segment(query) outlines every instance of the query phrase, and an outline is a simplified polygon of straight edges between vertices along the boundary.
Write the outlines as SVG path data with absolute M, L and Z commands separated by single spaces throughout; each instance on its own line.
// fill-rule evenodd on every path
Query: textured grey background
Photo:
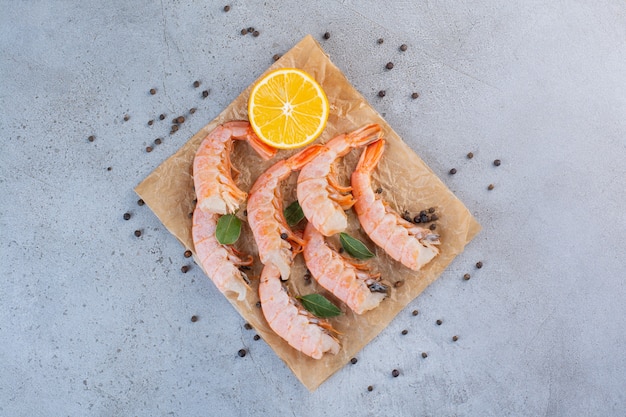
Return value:
M 585 415 L 624 416 L 626 408 L 626 313 L 623 251 L 626 241 L 626 5 L 622 0 L 582 1 L 421 1 L 417 2 L 337 1 L 331 3 L 235 0 L 229 13 L 221 11 L 226 2 L 1 1 L 0 6 L 0 301 L 0 416 L 113 415 L 295 415 L 564 416 Z M 313 393 L 309 393 L 263 341 L 255 341 L 239 316 L 196 267 L 182 275 L 183 249 L 147 208 L 137 206 L 133 187 L 220 111 L 281 54 L 310 32 L 320 41 L 331 58 L 407 142 L 468 206 L 485 228 L 460 257 L 377 338 L 358 355 L 358 364 L 346 366 Z M 199 109 L 175 135 L 168 136 L 168 120 L 194 106 Z M 161 135 L 165 142 L 148 155 L 144 148 Z M 260 37 L 240 36 L 241 27 L 257 27 Z M 146 122 L 164 111 L 168 119 L 149 128 Z M 250 349 L 245 359 L 236 355 L 240 348 Z M 382 69 L 389 60 L 396 64 L 392 72 Z M 212 90 L 207 100 L 199 96 L 203 88 Z M 191 87 L 196 78 L 204 81 L 201 89 Z M 390 376 L 394 367 L 402 371 L 398 379 Z M 134 216 L 127 222 L 121 218 L 126 210 Z M 375 95 L 382 88 L 388 93 L 382 100 Z

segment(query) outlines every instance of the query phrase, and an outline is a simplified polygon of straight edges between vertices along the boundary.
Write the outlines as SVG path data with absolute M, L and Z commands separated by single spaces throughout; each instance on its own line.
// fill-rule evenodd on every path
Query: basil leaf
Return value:
M 228 214 L 220 217 L 217 223 L 216 230 L 215 234 L 216 238 L 220 244 L 232 244 L 237 241 L 240 235 L 241 229 L 241 220 L 233 214 Z
M 343 231 L 340 235 L 340 241 L 345 251 L 355 258 L 360 259 L 367 259 L 373 257 L 374 255 L 361 241 L 352 237 Z
M 286 208 L 284 210 L 284 215 L 288 225 L 292 227 L 296 225 L 304 218 L 304 214 L 300 205 L 297 199 Z
M 321 294 L 310 294 L 298 298 L 301 302 L 305 309 L 320 318 L 324 318 L 333 317 L 337 316 L 341 314 L 341 310 Z

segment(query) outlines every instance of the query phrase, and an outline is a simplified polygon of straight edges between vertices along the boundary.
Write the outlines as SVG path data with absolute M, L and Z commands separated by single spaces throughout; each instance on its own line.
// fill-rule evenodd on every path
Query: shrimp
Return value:
M 316 158 L 303 167 L 298 177 L 297 188 L 298 200 L 305 216 L 325 237 L 344 231 L 347 226 L 347 217 L 344 211 L 350 208 L 354 203 L 349 187 L 339 185 L 333 171 L 333 163 L 339 158 L 344 156 L 354 148 L 367 145 L 380 137 L 381 127 L 377 124 L 371 124 L 349 133 L 339 135 L 325 144 L 323 149 Z
M 327 321 L 317 318 L 303 308 L 297 300 L 290 296 L 280 279 L 280 270 L 270 263 L 264 266 L 259 283 L 259 296 L 263 313 L 271 329 L 295 349 L 315 359 L 320 359 L 325 352 L 339 353 L 340 345 L 336 338 L 330 334 L 331 328 Z
M 231 292 L 235 293 L 239 302 L 245 298 L 249 281 L 247 277 L 238 267 L 244 265 L 250 265 L 253 260 L 242 261 L 232 246 L 219 244 L 215 236 L 215 232 L 218 220 L 220 216 L 217 214 L 206 214 L 200 208 L 196 207 L 193 214 L 193 223 L 192 232 L 195 249 L 196 254 L 204 270 L 220 291 L 224 294 Z
M 197 204 L 204 212 L 222 214 L 233 213 L 246 198 L 247 194 L 236 186 L 231 175 L 231 169 L 238 173 L 231 164 L 230 156 L 234 139 L 246 140 L 262 158 L 269 159 L 275 154 L 276 150 L 261 142 L 247 121 L 232 121 L 220 125 L 207 135 L 200 145 L 196 153 L 193 164 L 193 176 L 197 199 Z
M 364 271 L 361 265 L 353 264 L 328 246 L 322 234 L 316 229 L 312 223 L 308 223 L 305 229 L 304 238 L 306 242 L 303 253 L 307 267 L 313 276 L 320 285 L 332 293 L 357 314 L 361 314 L 378 306 L 385 297 L 389 288 L 378 281 L 379 277 Z
M 383 249 L 387 254 L 407 267 L 416 271 L 420 269 L 434 258 L 440 252 L 436 245 L 440 244 L 439 235 L 433 233 L 429 230 L 415 225 L 403 219 L 395 212 L 372 190 L 371 181 L 371 174 L 377 165 L 382 155 L 384 148 L 384 141 L 382 139 L 369 145 L 363 152 L 355 170 L 351 177 L 351 183 L 356 201 L 354 207 L 361 226 L 373 242 Z
M 321 145 L 313 145 L 285 160 L 279 161 L 258 177 L 251 190 L 247 205 L 248 221 L 251 228 L 258 248 L 260 260 L 264 264 L 273 263 L 279 270 L 283 281 L 289 278 L 291 266 L 294 256 L 301 248 L 304 243 L 302 239 L 293 233 L 287 224 L 283 212 L 282 193 L 280 187 L 283 180 L 287 179 L 292 172 L 298 170 L 318 154 L 322 147 Z

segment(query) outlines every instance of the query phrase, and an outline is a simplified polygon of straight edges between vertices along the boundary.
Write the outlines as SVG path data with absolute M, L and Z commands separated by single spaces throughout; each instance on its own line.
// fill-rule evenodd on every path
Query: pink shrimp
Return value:
M 339 185 L 333 171 L 333 164 L 337 159 L 346 155 L 354 148 L 366 145 L 378 139 L 381 133 L 381 127 L 377 124 L 371 124 L 349 133 L 340 135 L 327 142 L 321 152 L 311 162 L 304 166 L 298 176 L 297 189 L 298 200 L 305 216 L 322 235 L 329 236 L 344 231 L 347 226 L 347 217 L 344 211 L 348 209 L 355 203 L 350 193 L 351 188 Z
M 320 285 L 332 293 L 357 314 L 361 314 L 378 306 L 386 295 L 388 288 L 377 279 L 379 277 L 366 272 L 363 266 L 355 264 L 344 258 L 328 246 L 323 235 L 314 227 L 312 223 L 308 223 L 305 229 L 304 238 L 306 242 L 303 253 L 307 267 L 313 276 Z
M 275 154 L 276 149 L 270 147 L 259 140 L 247 121 L 231 121 L 217 127 L 207 135 L 200 145 L 196 153 L 193 164 L 193 176 L 197 199 L 197 206 L 207 213 L 216 213 L 220 214 L 233 213 L 246 198 L 247 194 L 236 186 L 231 175 L 232 166 L 230 161 L 233 139 L 246 140 L 262 158 L 269 159 Z
M 263 313 L 271 329 L 295 349 L 315 359 L 320 359 L 326 351 L 336 355 L 340 348 L 339 342 L 330 332 L 331 328 L 327 321 L 317 318 L 303 308 L 297 300 L 290 296 L 280 279 L 280 270 L 271 263 L 264 266 L 259 283 L 259 296 Z
M 321 145 L 313 145 L 285 160 L 279 161 L 258 177 L 251 190 L 247 205 L 248 221 L 251 228 L 258 248 L 260 260 L 264 264 L 273 263 L 280 271 L 283 281 L 289 279 L 291 264 L 295 255 L 293 250 L 299 251 L 304 241 L 293 233 L 287 224 L 283 212 L 282 194 L 280 186 L 283 180 L 287 179 L 293 171 L 298 170 L 318 154 L 322 147 Z
M 435 246 L 439 244 L 439 236 L 424 228 L 415 225 L 403 219 L 395 212 L 372 190 L 371 179 L 371 174 L 377 165 L 383 153 L 384 147 L 384 139 L 369 145 L 363 152 L 351 179 L 351 183 L 356 201 L 354 208 L 357 214 L 361 226 L 373 242 L 383 249 L 387 254 L 407 267 L 416 271 L 420 269 L 429 262 L 439 253 L 439 249 Z
M 289 278 L 293 259 L 304 243 L 302 239 L 294 234 L 288 226 L 284 217 L 282 197 L 280 186 L 283 180 L 287 179 L 292 172 L 299 169 L 319 153 L 321 146 L 313 145 L 287 159 L 280 161 L 261 174 L 251 189 L 247 206 L 249 223 L 256 241 L 261 261 L 265 264 L 259 284 L 259 295 L 263 314 L 272 329 L 293 347 L 307 355 L 317 359 L 321 358 L 324 352 L 338 353 L 340 343 L 329 333 L 330 327 L 326 321 L 318 319 L 301 307 L 295 298 L 290 295 L 281 281 Z
M 251 259 L 247 261 L 242 261 L 232 246 L 219 244 L 215 236 L 215 231 L 220 214 L 206 214 L 200 208 L 196 207 L 194 211 L 192 233 L 195 248 L 195 252 L 200 263 L 206 273 L 220 291 L 224 294 L 231 292 L 235 293 L 239 302 L 245 298 L 249 282 L 247 277 L 238 267 L 244 265 L 251 265 Z

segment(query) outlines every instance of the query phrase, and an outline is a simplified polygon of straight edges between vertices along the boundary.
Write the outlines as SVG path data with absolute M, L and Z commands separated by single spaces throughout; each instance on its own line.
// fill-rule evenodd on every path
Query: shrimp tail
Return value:
M 356 171 L 363 172 L 372 172 L 376 167 L 381 158 L 384 151 L 385 140 L 381 139 L 369 145 L 368 145 L 364 152 L 362 153 L 357 165 Z
M 376 124 L 369 124 L 352 132 L 348 134 L 347 140 L 351 145 L 353 147 L 358 147 L 367 145 L 377 140 L 381 137 L 382 130 L 380 125 Z
M 277 149 L 272 147 L 265 143 L 260 140 L 251 128 L 247 136 L 247 141 L 251 147 L 255 150 L 258 155 L 265 160 L 272 158 L 276 153 Z

